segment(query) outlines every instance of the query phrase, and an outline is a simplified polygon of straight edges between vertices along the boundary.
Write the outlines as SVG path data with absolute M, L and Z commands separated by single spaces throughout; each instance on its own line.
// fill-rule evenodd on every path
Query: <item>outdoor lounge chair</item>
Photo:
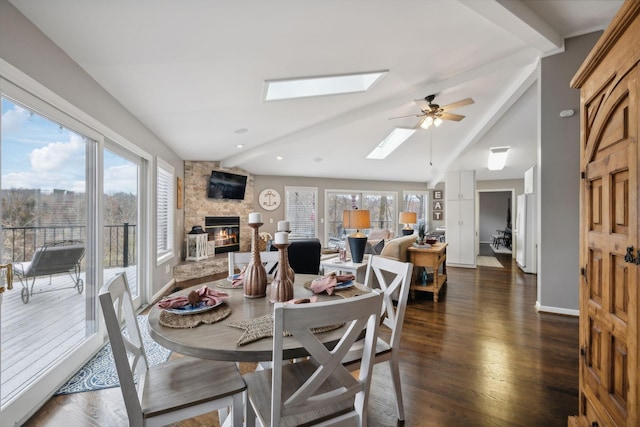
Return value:
M 85 252 L 85 247 L 83 243 L 78 241 L 62 241 L 48 244 L 36 249 L 30 262 L 23 262 L 13 263 L 13 267 L 14 277 L 18 278 L 23 287 L 21 293 L 22 303 L 27 304 L 30 298 L 34 293 L 35 278 L 49 275 L 49 285 L 52 284 L 51 276 L 55 274 L 68 273 L 72 279 L 74 283 L 72 287 L 77 289 L 78 293 L 82 293 L 84 285 L 82 278 L 80 278 L 80 264 Z M 48 292 L 56 290 L 65 289 L 70 287 L 64 288 L 57 288 L 46 290 L 41 290 L 38 292 Z

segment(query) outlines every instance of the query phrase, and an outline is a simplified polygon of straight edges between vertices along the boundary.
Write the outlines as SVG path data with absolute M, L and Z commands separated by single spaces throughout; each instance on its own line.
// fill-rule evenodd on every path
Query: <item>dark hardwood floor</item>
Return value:
M 448 280 L 438 303 L 434 303 L 431 294 L 419 294 L 409 302 L 403 332 L 400 365 L 406 416 L 405 426 L 567 426 L 567 416 L 578 414 L 578 318 L 536 312 L 536 276 L 522 273 L 511 259 L 511 255 L 494 254 L 505 268 L 479 267 L 475 269 L 447 268 Z M 127 426 L 127 419 L 120 391 L 116 389 L 54 397 L 30 419 L 26 426 Z M 369 426 L 390 426 L 397 424 L 387 364 L 375 365 L 369 410 Z M 177 424 L 183 426 L 219 425 L 212 415 Z M 482 245 L 481 255 L 494 255 L 488 245 Z

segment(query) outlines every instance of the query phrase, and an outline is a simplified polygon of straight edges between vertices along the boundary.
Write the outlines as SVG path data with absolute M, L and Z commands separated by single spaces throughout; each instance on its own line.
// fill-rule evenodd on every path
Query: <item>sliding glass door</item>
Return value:
M 99 135 L 58 110 L 5 81 L 0 80 L 1 98 L 0 145 L 0 192 L 2 223 L 1 264 L 14 264 L 14 289 L 5 292 L 0 309 L 0 418 L 3 426 L 20 423 L 33 412 L 34 406 L 45 399 L 98 349 L 103 342 L 98 333 L 97 288 L 101 282 L 96 275 L 101 267 L 96 232 L 99 219 L 97 189 L 96 163 L 100 157 Z

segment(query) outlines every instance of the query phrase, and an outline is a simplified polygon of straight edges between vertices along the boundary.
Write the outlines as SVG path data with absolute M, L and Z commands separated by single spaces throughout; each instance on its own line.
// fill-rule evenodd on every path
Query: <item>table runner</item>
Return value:
M 229 326 L 245 330 L 236 343 L 238 347 L 261 339 L 273 336 L 273 314 L 268 314 L 257 318 L 235 322 L 230 322 L 226 324 Z M 339 328 L 343 326 L 343 324 L 339 324 L 335 325 L 331 325 L 310 329 L 314 334 L 331 331 Z M 291 335 L 285 332 L 284 336 L 289 336 Z

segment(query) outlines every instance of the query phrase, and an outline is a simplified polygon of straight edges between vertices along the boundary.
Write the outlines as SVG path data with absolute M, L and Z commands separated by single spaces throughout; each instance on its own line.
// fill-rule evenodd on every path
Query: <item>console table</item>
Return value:
M 433 292 L 434 298 L 434 302 L 438 302 L 439 292 L 445 284 L 447 279 L 446 272 L 446 248 L 448 244 L 440 242 L 433 244 L 430 248 L 410 247 L 407 250 L 409 256 L 409 260 L 414 266 L 410 288 L 412 298 L 415 298 L 415 291 L 425 292 Z M 415 267 L 430 268 L 433 273 L 433 282 L 422 285 L 419 278 L 420 268 Z M 440 267 L 442 267 L 442 271 L 440 274 Z

